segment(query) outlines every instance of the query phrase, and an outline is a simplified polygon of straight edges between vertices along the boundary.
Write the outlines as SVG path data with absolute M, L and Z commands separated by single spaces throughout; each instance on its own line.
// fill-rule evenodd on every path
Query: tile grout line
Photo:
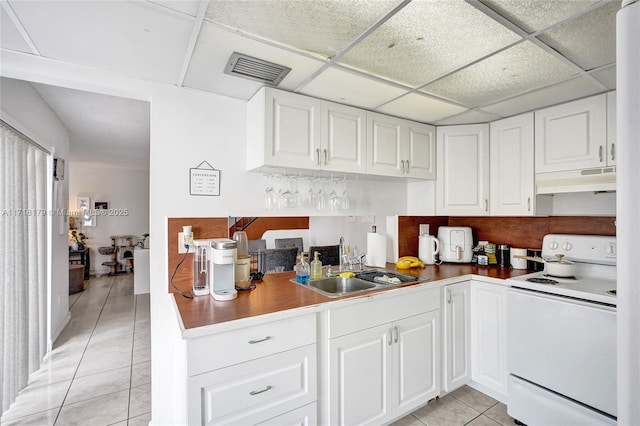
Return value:
M 113 277 L 110 284 L 109 290 L 103 304 L 100 309 L 100 313 L 99 313 L 90 335 L 88 339 L 77 366 L 75 370 L 68 389 L 64 397 L 55 419 L 53 425 L 55 426 L 58 421 L 60 415 L 65 402 L 75 379 L 78 371 L 86 352 L 88 346 L 94 334 L 96 328 L 104 309 L 113 288 Z

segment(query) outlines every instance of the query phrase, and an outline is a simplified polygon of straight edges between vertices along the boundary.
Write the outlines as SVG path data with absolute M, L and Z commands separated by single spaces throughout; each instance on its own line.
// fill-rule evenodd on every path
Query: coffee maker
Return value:
M 210 293 L 215 300 L 223 301 L 235 299 L 237 296 L 237 292 L 235 288 L 235 267 L 237 256 L 237 245 L 236 241 L 226 238 L 210 239 L 211 261 L 211 268 Z

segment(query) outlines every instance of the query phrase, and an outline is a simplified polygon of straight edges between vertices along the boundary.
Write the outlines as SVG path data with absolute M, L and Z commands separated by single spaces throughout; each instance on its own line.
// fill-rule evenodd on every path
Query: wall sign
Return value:
M 220 196 L 220 171 L 213 168 L 207 161 L 204 161 L 194 168 L 190 168 L 190 195 L 209 196 Z

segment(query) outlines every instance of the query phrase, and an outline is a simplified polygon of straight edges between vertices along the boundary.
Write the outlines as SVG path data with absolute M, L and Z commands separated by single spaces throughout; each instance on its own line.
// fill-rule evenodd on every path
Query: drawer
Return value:
M 198 338 L 187 341 L 188 375 L 191 376 L 270 355 L 316 342 L 316 318 L 315 313 L 283 320 L 276 321 L 218 334 Z
M 260 359 L 206 373 L 188 379 L 189 424 L 219 425 L 228 424 L 253 424 L 270 419 L 297 408 L 315 401 L 317 397 L 317 374 L 316 345 L 313 344 Z
M 377 299 L 354 305 L 330 310 L 328 314 L 329 320 L 329 338 L 333 338 L 348 334 L 408 317 L 431 311 L 440 309 L 440 295 L 439 288 L 429 288 L 416 291 L 409 291 L 405 294 Z
M 317 425 L 317 403 L 314 403 L 304 406 L 263 422 L 259 423 L 259 426 L 313 426 Z

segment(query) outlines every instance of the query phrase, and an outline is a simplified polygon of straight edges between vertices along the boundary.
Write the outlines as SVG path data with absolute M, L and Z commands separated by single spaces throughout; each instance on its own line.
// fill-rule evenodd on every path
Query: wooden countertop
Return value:
M 290 281 L 295 276 L 295 272 L 282 272 L 284 273 L 266 274 L 263 282 L 257 284 L 255 289 L 250 291 L 239 291 L 237 299 L 230 301 L 216 301 L 211 297 L 204 296 L 191 299 L 186 299 L 174 293 L 175 303 L 185 331 L 196 328 L 303 307 L 308 307 L 342 299 L 359 297 L 388 290 L 384 289 L 338 298 L 328 298 L 314 291 L 305 288 Z M 532 272 L 525 270 L 514 270 L 492 266 L 480 266 L 472 264 L 448 264 L 428 266 L 424 269 L 416 268 L 397 271 L 404 274 L 411 275 L 433 282 L 468 275 L 474 275 L 499 279 L 506 279 Z M 387 263 L 386 269 L 396 270 L 395 264 Z

